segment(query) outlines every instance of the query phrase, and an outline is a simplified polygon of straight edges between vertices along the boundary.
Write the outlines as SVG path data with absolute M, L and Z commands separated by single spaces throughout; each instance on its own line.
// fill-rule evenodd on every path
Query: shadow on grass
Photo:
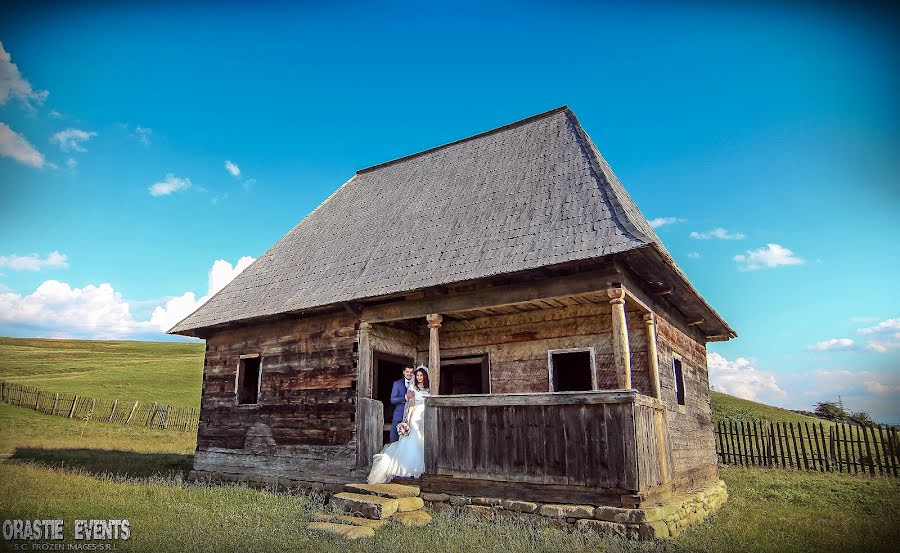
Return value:
M 128 451 L 93 449 L 56 449 L 34 448 L 17 448 L 9 458 L 12 461 L 23 461 L 36 462 L 49 466 L 67 469 L 77 469 L 93 474 L 109 473 L 117 476 L 142 478 L 158 474 L 169 475 L 175 472 L 185 478 L 192 466 L 194 456 L 189 454 L 142 453 Z

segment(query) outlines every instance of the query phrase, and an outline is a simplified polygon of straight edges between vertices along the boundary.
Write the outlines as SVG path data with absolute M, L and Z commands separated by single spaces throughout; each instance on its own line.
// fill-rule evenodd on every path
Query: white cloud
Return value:
M 900 423 L 900 374 L 888 368 L 887 371 L 861 370 L 842 368 L 828 368 L 809 373 L 786 373 L 783 378 L 790 386 L 790 408 L 813 409 L 815 402 L 842 400 L 849 411 L 867 411 L 878 421 L 886 423 Z
M 663 226 L 676 223 L 685 222 L 686 220 L 682 218 L 672 217 L 658 217 L 648 221 L 651 227 L 655 229 Z
M 807 347 L 808 350 L 815 351 L 850 351 L 856 349 L 856 345 L 854 340 L 846 338 L 833 338 L 828 340 L 822 341 Z
M 866 381 L 864 384 L 867 390 L 875 394 L 884 395 L 890 392 L 890 387 L 887 386 L 879 382 L 873 380 L 871 381 Z
M 821 369 L 816 371 L 816 375 L 820 377 L 828 377 L 837 376 L 844 377 L 851 376 L 855 374 L 851 371 L 844 369 L 837 369 L 831 370 Z
M 711 383 L 717 391 L 729 394 L 737 397 L 754 401 L 775 397 L 786 398 L 787 394 L 778 384 L 774 375 L 754 368 L 751 361 L 743 357 L 730 361 L 719 354 L 713 352 L 708 355 L 708 365 Z
M 149 146 L 151 142 L 150 137 L 152 134 L 152 129 L 144 127 L 137 125 L 134 130 L 133 135 L 139 141 L 146 146 Z
M 884 353 L 900 347 L 900 318 L 892 318 L 883 321 L 873 326 L 858 329 L 857 333 L 871 337 L 865 349 L 880 353 Z
M 224 161 L 224 166 L 228 173 L 235 177 L 240 177 L 241 171 L 238 165 L 228 160 Z
M 797 265 L 805 263 L 805 260 L 796 256 L 792 251 L 780 245 L 769 243 L 765 247 L 754 250 L 749 250 L 744 254 L 734 256 L 733 260 L 740 265 L 739 270 L 744 271 L 748 271 L 766 268 L 773 268 L 782 266 Z
M 880 353 L 885 353 L 900 346 L 900 344 L 894 342 L 888 343 L 872 341 L 866 345 L 866 349 Z
M 34 112 L 36 108 L 44 103 L 49 93 L 45 90 L 34 90 L 31 84 L 21 74 L 18 68 L 11 60 L 11 56 L 0 41 L 0 105 L 5 105 L 10 97 L 16 98 L 28 112 Z
M 689 258 L 694 259 L 700 258 L 701 256 L 699 252 L 691 252 L 687 254 L 688 259 Z
M 192 184 L 189 178 L 179 178 L 170 173 L 169 172 L 164 180 L 153 184 L 148 189 L 151 196 L 157 197 L 170 195 L 177 191 L 189 189 Z
M 892 335 L 895 337 L 900 337 L 900 318 L 892 318 L 881 322 L 876 325 L 869 327 L 858 329 L 858 333 L 868 335 L 877 334 Z
M 730 233 L 725 229 L 720 227 L 706 232 L 697 232 L 695 231 L 691 232 L 689 236 L 694 239 L 706 240 L 711 239 L 734 240 L 740 240 L 745 238 L 745 234 L 740 232 Z
M 140 336 L 158 338 L 160 330 L 165 331 L 196 309 L 222 288 L 255 260 L 251 257 L 241 257 L 235 265 L 220 259 L 214 262 L 208 274 L 208 293 L 198 300 L 192 291 L 175 298 L 170 298 L 161 306 L 159 300 L 137 301 L 128 301 L 108 283 L 97 285 L 89 284 L 81 288 L 73 287 L 67 283 L 54 280 L 46 280 L 29 295 L 21 295 L 0 284 L 0 325 L 12 325 L 18 330 L 35 331 L 38 335 L 55 337 L 60 336 L 97 339 L 115 339 Z M 137 320 L 131 310 L 132 306 L 141 312 L 149 305 L 156 305 L 149 320 Z
M 0 156 L 12 158 L 20 163 L 39 168 L 45 166 L 45 157 L 38 151 L 23 137 L 14 131 L 4 123 L 0 123 Z
M 43 259 L 36 253 L 24 256 L 18 256 L 14 254 L 7 256 L 0 256 L 0 267 L 6 267 L 15 271 L 39 271 L 46 268 L 68 268 L 67 256 L 57 251 L 52 251 Z
M 888 375 L 866 370 L 858 371 L 843 369 L 820 369 L 815 372 L 817 389 L 806 395 L 816 395 L 824 397 L 837 394 L 854 395 L 869 393 L 881 396 L 900 392 L 900 384 L 896 375 Z
M 46 280 L 32 294 L 25 296 L 10 292 L 0 293 L 0 322 L 9 323 L 42 330 L 49 333 L 101 339 L 111 339 L 148 331 L 154 328 L 149 322 L 136 322 L 130 313 L 129 306 L 120 293 L 107 283 L 97 286 L 89 284 L 81 288 L 73 288 L 67 283 L 54 280 Z
M 77 162 L 74 158 L 69 157 L 66 161 L 66 166 L 69 170 L 74 171 L 77 167 L 78 163 Z
M 91 132 L 73 128 L 69 128 L 58 132 L 51 136 L 50 141 L 58 144 L 60 148 L 63 152 L 85 152 L 86 150 L 82 144 L 98 134 L 95 132 Z
M 180 296 L 169 299 L 164 305 L 157 306 L 153 311 L 150 322 L 164 332 L 192 313 L 226 285 L 251 264 L 255 259 L 249 256 L 245 256 L 240 258 L 234 266 L 230 262 L 220 259 L 214 262 L 208 274 L 208 289 L 206 294 L 198 299 L 193 291 L 189 291 Z

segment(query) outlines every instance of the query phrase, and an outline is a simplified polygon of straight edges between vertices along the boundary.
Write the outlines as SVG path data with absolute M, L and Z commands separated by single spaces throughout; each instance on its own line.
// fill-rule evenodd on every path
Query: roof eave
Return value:
M 737 333 L 728 324 L 724 319 L 703 297 L 692 284 L 671 256 L 654 242 L 649 245 L 671 270 L 675 274 L 682 284 L 686 286 L 702 306 L 702 307 L 721 327 L 721 332 L 712 335 L 707 334 L 708 341 L 725 341 L 737 337 Z

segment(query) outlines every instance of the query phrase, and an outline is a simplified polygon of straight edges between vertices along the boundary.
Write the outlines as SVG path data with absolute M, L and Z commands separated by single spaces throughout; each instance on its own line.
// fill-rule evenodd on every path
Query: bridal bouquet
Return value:
M 404 437 L 410 435 L 410 426 L 408 422 L 409 420 L 410 412 L 412 408 L 415 404 L 415 399 L 411 397 L 406 403 L 404 412 L 404 416 L 402 420 L 397 426 L 398 435 Z

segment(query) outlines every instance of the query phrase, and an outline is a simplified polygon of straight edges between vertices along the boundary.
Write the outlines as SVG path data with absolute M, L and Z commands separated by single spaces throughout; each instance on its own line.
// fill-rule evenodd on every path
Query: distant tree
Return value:
M 860 411 L 858 412 L 854 412 L 849 415 L 850 420 L 858 424 L 863 425 L 869 425 L 874 424 L 874 421 L 868 412 Z
M 818 417 L 833 421 L 844 421 L 848 419 L 849 415 L 843 407 L 842 402 L 817 402 L 815 410 L 815 415 Z

